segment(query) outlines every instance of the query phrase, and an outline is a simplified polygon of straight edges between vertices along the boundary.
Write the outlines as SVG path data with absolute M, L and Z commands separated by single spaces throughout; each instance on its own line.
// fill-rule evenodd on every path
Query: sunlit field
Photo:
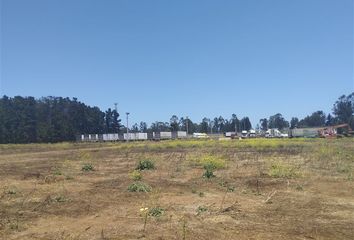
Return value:
M 0 145 L 0 239 L 186 239 L 354 239 L 354 140 L 350 138 L 338 139 L 254 139 L 219 141 L 215 140 L 181 140 L 152 142 L 27 144 L 21 145 Z

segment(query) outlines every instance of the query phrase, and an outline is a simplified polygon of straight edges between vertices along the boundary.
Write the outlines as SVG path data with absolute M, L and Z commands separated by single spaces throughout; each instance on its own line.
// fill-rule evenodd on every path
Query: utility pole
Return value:
M 186 116 L 186 126 L 187 138 L 188 136 L 188 116 Z
M 213 134 L 212 129 L 213 121 L 210 120 L 210 124 L 211 136 Z
M 130 113 L 128 112 L 126 112 L 126 116 L 127 128 L 127 141 L 129 141 L 129 124 L 128 117 Z
M 115 110 L 118 115 L 117 105 L 118 105 L 118 103 L 114 103 L 114 106 L 115 106 Z M 116 133 L 119 134 L 119 121 L 116 127 L 118 128 L 116 129 Z M 118 119 L 117 120 L 118 121 Z M 118 136 L 118 135 L 117 136 Z M 118 137 L 119 138 L 119 137 Z

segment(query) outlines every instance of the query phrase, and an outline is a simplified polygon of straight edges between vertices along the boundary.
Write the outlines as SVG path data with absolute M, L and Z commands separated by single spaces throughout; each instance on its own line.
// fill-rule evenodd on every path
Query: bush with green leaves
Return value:
M 205 168 L 205 172 L 203 173 L 203 177 L 209 179 L 215 177 L 215 176 L 213 172 L 214 169 L 210 167 L 203 167 Z
M 159 207 L 154 207 L 150 209 L 149 208 L 149 212 L 148 215 L 151 216 L 155 217 L 159 217 L 163 214 L 164 210 L 163 208 Z
M 82 167 L 82 171 L 87 171 L 85 172 L 89 171 L 93 171 L 94 169 L 93 165 L 91 164 L 84 164 Z
M 207 207 L 203 206 L 198 206 L 197 211 L 196 209 L 197 215 L 199 215 L 204 212 L 208 211 Z
M 137 167 L 136 166 L 136 170 L 147 170 L 154 169 L 155 167 L 154 162 L 150 160 L 140 160 Z
M 142 182 L 136 182 L 132 183 L 132 184 L 128 186 L 128 191 L 131 192 L 150 192 L 152 189 L 149 185 Z
M 61 195 L 57 195 L 59 196 L 55 196 L 53 200 L 56 202 L 60 203 L 68 201 L 68 200 L 65 196 Z

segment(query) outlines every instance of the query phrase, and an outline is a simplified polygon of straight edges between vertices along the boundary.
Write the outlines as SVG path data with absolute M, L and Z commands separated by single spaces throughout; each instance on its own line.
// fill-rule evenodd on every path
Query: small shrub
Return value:
M 53 172 L 53 175 L 62 175 L 62 173 L 59 168 L 55 168 Z
M 59 195 L 55 197 L 54 200 L 54 201 L 59 203 L 64 202 L 68 201 L 67 200 L 67 198 L 65 196 Z
M 93 165 L 91 164 L 84 164 L 82 167 L 82 171 L 93 171 L 94 169 Z
M 155 168 L 154 163 L 150 160 L 141 160 L 140 162 L 139 160 L 138 167 L 137 165 L 136 170 L 148 170 L 153 169 Z
M 148 185 L 144 183 L 140 182 L 135 182 L 130 185 L 129 184 L 128 191 L 131 192 L 150 192 L 152 188 Z
M 19 225 L 18 221 L 14 221 L 16 222 L 11 222 L 10 225 L 10 229 L 13 230 L 19 230 Z
M 197 211 L 196 209 L 197 215 L 199 215 L 204 212 L 208 211 L 207 207 L 203 206 L 198 206 Z
M 198 196 L 199 194 L 199 197 L 204 197 L 206 195 L 202 192 L 199 192 Z
M 66 180 L 73 180 L 75 178 L 73 176 L 67 175 L 65 177 Z
M 220 186 L 223 187 L 227 187 L 228 186 L 228 182 L 223 180 L 222 179 L 219 183 Z
M 141 180 L 142 178 L 141 172 L 137 170 L 134 170 L 134 171 L 130 173 L 130 176 L 132 180 L 137 181 Z
M 295 189 L 298 191 L 303 191 L 303 186 L 299 184 L 298 184 Z
M 13 195 L 17 193 L 18 192 L 14 189 L 9 189 L 7 192 L 7 194 Z
M 228 186 L 227 187 L 227 192 L 234 192 L 235 191 L 235 187 L 230 185 Z
M 214 172 L 213 174 L 213 169 L 211 168 L 206 168 L 204 174 L 203 172 L 203 177 L 209 179 L 215 177 Z
M 156 217 L 160 217 L 163 213 L 164 211 L 165 210 L 159 207 L 153 207 L 155 208 L 151 208 L 149 211 L 148 215 L 151 216 Z
M 350 173 L 351 169 L 351 166 L 348 164 L 346 164 L 342 162 L 337 162 L 336 164 L 336 168 L 338 173 Z

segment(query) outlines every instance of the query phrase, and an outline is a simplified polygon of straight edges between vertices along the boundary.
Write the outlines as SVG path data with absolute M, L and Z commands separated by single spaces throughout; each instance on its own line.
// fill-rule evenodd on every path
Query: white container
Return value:
M 177 131 L 177 138 L 186 138 L 187 136 L 187 132 L 185 131 Z
M 136 133 L 128 133 L 130 134 L 124 133 L 124 140 L 137 140 L 137 136 Z
M 160 132 L 160 139 L 171 139 L 172 137 L 172 133 L 170 132 Z
M 147 140 L 147 133 L 136 133 L 136 140 Z
M 209 138 L 209 136 L 205 133 L 193 133 L 193 137 L 196 138 Z

